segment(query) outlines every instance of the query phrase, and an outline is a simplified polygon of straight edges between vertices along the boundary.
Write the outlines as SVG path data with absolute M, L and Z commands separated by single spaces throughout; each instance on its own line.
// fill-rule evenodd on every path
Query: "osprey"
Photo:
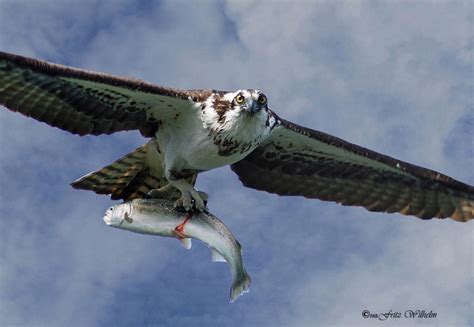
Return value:
M 59 65 L 17 55 L 0 52 L 0 104 L 7 108 L 77 135 L 99 135 L 135 129 L 150 140 L 143 146 L 102 169 L 88 174 L 72 183 L 73 187 L 111 195 L 112 199 L 130 200 L 136 198 L 153 197 L 177 200 L 175 204 L 189 210 L 193 207 L 199 210 L 205 210 L 207 195 L 196 190 L 194 186 L 198 173 L 229 164 L 245 186 L 281 195 L 297 195 L 354 206 L 361 206 L 371 211 L 412 215 L 424 219 L 449 217 L 458 221 L 468 221 L 474 217 L 474 187 L 437 172 L 410 164 L 375 152 L 324 133 L 306 128 L 282 119 L 269 108 L 266 96 L 258 90 L 245 89 L 232 92 L 211 90 L 183 90 L 165 87 L 130 78 L 125 78 Z

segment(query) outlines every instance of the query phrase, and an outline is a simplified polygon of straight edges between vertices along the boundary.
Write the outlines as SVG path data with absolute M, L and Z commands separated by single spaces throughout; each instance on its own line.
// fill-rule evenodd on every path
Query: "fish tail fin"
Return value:
M 230 293 L 230 301 L 231 303 L 235 301 L 238 297 L 248 292 L 249 292 L 250 282 L 251 284 L 251 279 L 250 277 L 245 270 L 242 270 L 242 272 L 236 276 L 238 277 L 233 281 Z
M 150 190 L 155 188 L 159 188 L 168 184 L 167 180 L 163 177 L 156 176 L 152 175 L 146 161 L 146 144 L 112 163 L 96 171 L 91 172 L 71 183 L 72 187 L 78 189 L 91 190 L 99 194 L 110 194 L 113 200 L 121 199 L 128 200 L 135 198 L 144 198 Z

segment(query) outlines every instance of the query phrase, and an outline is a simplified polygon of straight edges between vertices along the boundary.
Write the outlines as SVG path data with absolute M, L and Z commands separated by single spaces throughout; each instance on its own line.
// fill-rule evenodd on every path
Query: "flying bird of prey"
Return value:
M 204 210 L 208 195 L 195 189 L 194 185 L 198 173 L 229 164 L 245 186 L 281 195 L 297 195 L 354 206 L 361 206 L 371 211 L 412 215 L 424 219 L 449 217 L 458 221 L 468 221 L 474 217 L 474 187 L 437 172 L 407 163 L 372 151 L 327 134 L 297 125 L 281 118 L 269 108 L 267 97 L 260 90 L 246 89 L 231 92 L 211 90 L 183 90 L 165 87 L 130 78 L 126 78 L 59 65 L 17 55 L 0 52 L 0 104 L 11 110 L 80 136 L 110 134 L 120 131 L 137 130 L 149 140 L 146 144 L 106 167 L 88 174 L 72 183 L 73 187 L 111 195 L 112 199 L 128 200 L 133 198 L 158 197 L 176 200 L 176 206 Z

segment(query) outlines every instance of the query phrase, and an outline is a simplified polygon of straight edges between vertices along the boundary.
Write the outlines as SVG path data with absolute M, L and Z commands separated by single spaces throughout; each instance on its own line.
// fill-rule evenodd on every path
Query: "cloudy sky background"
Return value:
M 319 201 L 275 196 L 242 187 L 236 176 L 226 167 L 199 175 L 198 188 L 210 193 L 209 209 L 226 223 L 243 246 L 246 267 L 252 278 L 251 292 L 229 305 L 230 274 L 226 265 L 211 263 L 209 250 L 198 242 L 187 252 L 174 240 L 136 234 L 107 227 L 101 219 L 111 200 L 90 192 L 71 189 L 69 182 L 107 164 L 145 142 L 136 131 L 98 137 L 77 137 L 1 108 L 0 113 L 0 325 L 124 325 L 155 324 L 175 326 L 244 325 L 377 325 L 381 322 L 361 318 L 364 308 L 373 313 L 422 309 L 438 313 L 437 319 L 428 321 L 400 319 L 384 322 L 392 325 L 427 324 L 467 326 L 474 324 L 474 224 L 443 220 L 424 221 L 410 217 L 370 213 L 364 209 L 344 207 Z M 473 158 L 473 5 L 471 1 L 363 2 L 318 2 L 206 1 L 189 5 L 182 1 L 77 1 L 0 1 L 0 50 L 70 65 L 135 77 L 173 87 L 230 89 L 257 88 L 266 92 L 271 107 L 284 118 L 340 137 L 409 162 L 435 169 L 472 185 L 474 181 Z

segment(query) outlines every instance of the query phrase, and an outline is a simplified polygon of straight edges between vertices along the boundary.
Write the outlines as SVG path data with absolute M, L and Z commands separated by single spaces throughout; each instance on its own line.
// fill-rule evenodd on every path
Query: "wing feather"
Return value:
M 459 221 L 467 221 L 474 218 L 474 187 L 463 183 L 443 174 L 398 160 L 356 145 L 322 132 L 312 130 L 281 119 L 272 113 L 276 118 L 276 124 L 270 137 L 247 157 L 231 166 L 245 186 L 281 195 L 297 195 L 354 206 L 361 206 L 371 211 L 382 212 L 396 212 L 406 215 L 412 215 L 424 219 L 449 217 Z
M 164 87 L 135 79 L 116 76 L 69 67 L 7 53 L 0 52 L 0 104 L 12 110 L 40 121 L 78 135 L 94 134 L 92 135 L 109 134 L 119 131 L 139 129 L 151 122 L 164 121 L 173 119 L 177 112 L 185 112 L 191 108 L 194 102 L 201 102 L 212 94 L 213 90 L 182 90 Z

